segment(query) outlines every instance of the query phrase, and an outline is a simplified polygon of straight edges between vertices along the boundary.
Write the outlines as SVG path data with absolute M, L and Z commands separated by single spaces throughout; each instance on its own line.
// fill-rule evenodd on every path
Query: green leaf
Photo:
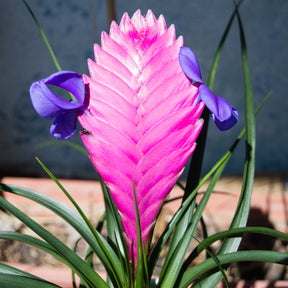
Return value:
M 22 276 L 28 278 L 35 279 L 43 281 L 47 281 L 37 276 L 33 275 L 29 273 L 16 268 L 6 264 L 0 262 L 0 275 L 3 274 L 17 276 Z M 1 285 L 0 287 L 2 287 Z M 58 287 L 57 285 L 56 287 Z
M 52 283 L 40 279 L 28 278 L 25 276 L 6 274 L 4 274 L 0 273 L 0 287 L 3 288 L 17 288 L 21 287 L 26 288 L 50 288 L 61 287 Z
M 240 133 L 230 148 L 221 158 L 210 170 L 201 180 L 196 188 L 192 192 L 186 200 L 184 201 L 179 209 L 172 218 L 168 224 L 165 230 L 160 237 L 157 242 L 151 253 L 148 264 L 150 278 L 159 256 L 159 255 L 172 232 L 174 228 L 185 213 L 187 208 L 191 203 L 200 187 L 227 161 L 229 160 L 240 141 L 245 134 L 245 127 Z M 272 92 L 269 92 L 258 107 L 255 112 L 255 116 L 257 115 L 270 96 Z
M 240 237 L 245 233 L 249 233 L 265 235 L 281 239 L 288 241 L 288 234 L 269 228 L 263 227 L 243 227 L 239 228 L 231 229 L 228 230 L 219 232 L 212 235 L 203 240 L 191 253 L 187 260 L 188 264 L 194 259 L 204 250 L 217 241 L 233 237 Z
M 236 5 L 236 13 L 239 26 L 241 45 L 241 55 L 243 71 L 245 94 L 245 113 L 246 147 L 246 159 L 244 168 L 242 188 L 237 208 L 230 226 L 231 228 L 242 227 L 246 225 L 248 216 L 249 214 L 251 197 L 253 185 L 255 168 L 255 151 L 256 143 L 255 122 L 254 107 L 253 92 L 247 56 L 247 48 L 244 31 L 238 9 Z M 234 238 L 224 241 L 218 253 L 218 255 L 230 252 L 237 250 L 241 240 L 240 238 Z M 209 287 L 216 287 L 222 277 L 221 273 L 216 273 L 210 277 L 205 278 L 197 287 L 206 286 L 209 282 Z
M 3 288 L 17 288 L 21 287 L 26 288 L 52 288 L 59 287 L 57 288 L 61 287 L 57 285 L 47 281 L 39 277 L 33 275 L 11 266 L 7 265 L 3 263 L 0 263 L 0 287 Z
M 126 271 L 121 273 L 126 276 L 126 281 L 121 285 L 127 285 L 122 287 L 130 286 L 127 284 L 131 281 L 130 266 L 129 259 L 127 251 L 125 242 L 123 238 L 122 232 L 123 230 L 122 225 L 118 211 L 110 193 L 101 176 L 99 174 L 99 178 L 103 193 L 105 208 L 107 228 L 107 235 L 109 243 L 118 251 L 118 256 L 120 260 L 122 271 Z
M 240 0 L 238 4 L 236 6 L 230 18 L 223 34 L 216 50 L 212 63 L 209 73 L 207 82 L 207 86 L 213 91 L 216 74 L 217 69 L 220 58 L 222 51 L 222 49 L 227 37 L 230 30 L 235 17 L 236 13 L 243 1 L 241 0 Z
M 32 236 L 10 231 L 0 231 L 0 239 L 8 239 L 13 241 L 17 241 L 33 246 L 42 250 L 52 255 L 60 260 L 60 261 L 65 262 L 65 260 L 50 244 Z
M 108 271 L 109 265 L 104 255 L 97 242 L 92 239 L 94 239 L 93 235 L 81 217 L 73 210 L 62 203 L 48 196 L 26 188 L 23 188 L 11 185 L 0 184 L 0 189 L 18 195 L 23 196 L 36 202 L 46 207 L 57 214 L 74 228 L 93 249 L 96 254 L 100 259 L 103 264 Z M 118 258 L 115 253 L 110 246 L 106 241 L 101 234 L 97 234 L 105 246 L 109 254 L 116 258 L 116 262 Z
M 206 106 L 201 116 L 204 120 L 204 124 L 200 133 L 197 139 L 197 145 L 195 151 L 193 152 L 188 174 L 186 187 L 185 190 L 185 195 L 184 200 L 194 188 L 198 185 L 200 178 L 205 147 L 208 128 L 209 118 L 210 120 L 210 114 L 209 110 Z M 211 66 L 208 77 L 207 84 L 211 91 L 213 91 L 216 74 L 220 58 L 224 44 L 227 38 L 228 34 L 230 30 L 236 14 L 236 8 L 233 12 L 230 18 L 223 34 L 217 48 L 213 58 Z M 238 7 L 241 5 L 242 1 L 239 1 Z
M 247 56 L 247 49 L 245 37 L 240 16 L 237 9 L 237 17 L 239 25 L 240 34 L 241 42 L 241 53 L 243 70 L 245 93 L 245 126 L 246 134 L 245 132 L 246 140 L 246 158 L 243 177 L 243 181 L 241 194 L 235 214 L 231 224 L 231 228 L 242 227 L 246 225 L 250 209 L 250 204 L 251 198 L 254 179 L 255 167 L 255 153 L 256 143 L 255 122 L 254 107 L 253 92 Z M 235 240 L 230 240 L 228 244 L 224 242 L 223 249 L 227 251 L 234 251 L 239 247 L 240 239 Z
M 230 264 L 234 262 L 251 261 L 257 261 L 275 263 L 286 265 L 288 265 L 288 258 L 287 253 L 278 252 L 272 251 L 251 250 L 247 251 L 242 251 L 234 252 L 222 255 L 216 255 L 220 265 L 225 266 Z M 212 258 L 210 258 L 198 264 L 186 271 L 184 274 L 180 284 L 179 284 L 178 288 L 185 288 L 187 287 L 203 275 L 206 275 L 212 272 L 218 266 Z M 212 287 L 210 286 L 201 286 L 204 287 Z
M 25 0 L 22 0 L 24 4 L 28 10 L 34 21 L 37 27 L 46 46 L 51 58 L 54 65 L 57 71 L 61 71 L 62 69 L 52 48 L 36 16 L 29 5 L 28 4 Z M 69 98 L 75 101 L 77 101 L 73 94 L 66 90 L 65 91 Z
M 200 222 L 203 212 L 206 206 L 216 184 L 220 177 L 229 159 L 228 157 L 222 164 L 215 173 L 210 183 L 199 204 L 196 208 L 187 226 L 186 231 L 178 245 L 169 261 L 166 260 L 160 275 L 159 283 L 165 287 L 174 287 L 174 283 L 181 278 L 186 268 L 185 263 L 183 269 L 182 266 L 183 262 L 188 250 L 199 222 Z
M 28 4 L 25 0 L 23 0 L 23 2 L 28 10 L 34 21 L 40 33 L 47 48 L 54 65 L 57 71 L 61 71 L 62 69 L 59 63 L 51 46 L 40 24 L 34 13 Z
M 74 271 L 73 270 L 71 271 L 72 277 L 72 282 L 73 288 L 77 288 L 76 284 L 76 280 Z M 75 243 L 73 248 L 73 252 L 76 253 L 78 244 L 79 244 L 79 241 L 83 238 L 79 238 Z M 82 287 L 86 287 L 84 282 L 80 280 L 80 288 L 82 284 Z M 88 262 L 86 258 L 85 259 L 86 263 L 92 268 L 94 267 Z M 93 249 L 92 251 L 92 257 L 93 255 Z M 90 249 L 90 246 L 89 247 Z
M 137 201 L 137 199 L 134 182 L 133 183 L 133 193 L 135 212 L 136 219 L 137 233 L 137 264 L 135 286 L 135 288 L 144 288 L 145 279 L 145 275 L 144 271 L 145 271 L 144 259 L 146 256 L 144 253 L 143 248 L 142 237 L 140 219 Z M 136 267 L 132 267 L 133 270 Z
M 48 231 L 17 208 L 2 197 L 0 197 L 0 205 L 3 207 L 38 235 L 54 248 L 65 260 L 65 264 L 71 268 L 84 282 L 92 287 L 107 288 L 106 284 L 98 274 L 90 267 L 76 254 L 68 247 L 62 242 L 54 236 Z
M 89 154 L 87 150 L 85 148 L 78 144 L 71 141 L 52 140 L 50 141 L 46 141 L 40 144 L 36 145 L 36 149 L 42 148 L 54 145 L 65 145 L 73 148 L 82 153 L 83 155 L 88 156 Z
M 36 158 L 39 163 L 49 176 L 57 185 L 67 197 L 76 209 L 80 215 L 91 232 L 93 236 L 100 248 L 102 253 L 105 258 L 105 262 L 108 266 L 107 272 L 110 276 L 111 273 L 111 279 L 114 284 L 119 286 L 124 285 L 125 280 L 124 275 L 119 259 L 114 251 L 110 247 L 110 245 L 105 245 L 99 236 L 99 235 L 85 214 L 77 203 L 68 192 L 61 184 L 49 169 L 37 158 Z M 106 216 L 107 218 L 107 211 Z
M 197 186 L 199 182 L 204 152 L 205 148 L 206 138 L 208 128 L 208 124 L 210 116 L 208 109 L 206 108 L 203 113 L 202 117 L 204 120 L 204 125 L 200 134 L 197 142 L 198 144 L 193 154 L 188 173 L 187 182 L 186 186 L 183 200 L 185 200 Z M 172 240 L 170 244 L 168 254 L 164 265 L 171 267 L 170 258 L 175 257 L 175 251 L 179 246 L 179 242 L 183 240 L 184 235 L 186 234 L 187 228 L 191 220 L 195 206 L 195 203 L 191 202 L 191 206 L 185 215 L 177 225 L 175 229 Z M 223 46 L 227 37 L 236 13 L 235 10 L 231 16 L 220 42 L 217 48 L 212 64 L 208 78 L 207 86 L 212 90 L 214 85 L 215 78 L 218 65 Z M 194 235 L 190 235 L 191 240 L 193 236 Z M 191 231 L 193 234 L 195 233 Z

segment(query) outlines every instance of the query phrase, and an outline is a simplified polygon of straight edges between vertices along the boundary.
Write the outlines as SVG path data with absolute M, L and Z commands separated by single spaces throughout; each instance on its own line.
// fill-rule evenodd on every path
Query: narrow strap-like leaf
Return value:
M 130 266 L 129 259 L 122 233 L 123 229 L 121 221 L 115 204 L 113 200 L 109 190 L 105 184 L 101 176 L 99 174 L 99 179 L 102 189 L 104 199 L 105 207 L 106 218 L 107 228 L 107 233 L 108 239 L 112 242 L 115 247 L 120 252 L 119 257 L 122 267 L 122 271 L 125 271 L 126 281 L 124 284 L 130 286 L 126 282 L 129 282 L 131 278 L 130 270 Z
M 251 195 L 253 186 L 255 167 L 255 148 L 256 144 L 255 123 L 253 92 L 247 56 L 247 48 L 244 31 L 238 9 L 236 11 L 239 26 L 241 45 L 241 54 L 243 71 L 245 94 L 245 107 L 246 151 L 246 159 L 244 169 L 242 187 L 241 193 L 236 210 L 230 228 L 242 227 L 246 225 L 250 208 Z M 236 251 L 240 243 L 241 239 L 239 238 L 235 238 L 231 239 L 227 239 L 222 245 L 218 253 L 218 255 L 231 252 Z M 200 284 L 195 287 L 201 287 L 208 285 L 212 288 L 217 286 L 223 276 L 218 272 L 210 277 L 206 277 Z
M 130 268 L 128 255 L 126 250 L 125 243 L 122 233 L 123 229 L 116 206 L 111 196 L 110 192 L 106 186 L 101 176 L 99 174 L 99 179 L 101 186 L 103 194 L 105 206 L 105 210 L 107 227 L 107 232 L 108 242 L 114 247 L 115 251 L 118 251 L 118 257 L 120 261 L 121 267 L 120 269 L 123 276 L 127 276 L 122 280 L 122 284 L 123 288 L 128 287 L 127 280 L 129 283 L 130 273 Z M 109 283 L 111 279 L 107 278 L 107 282 Z
M 22 0 L 28 10 L 34 21 L 37 27 L 46 46 L 51 58 L 54 65 L 57 71 L 61 71 L 62 69 L 52 48 L 37 18 L 31 8 L 25 0 Z M 77 101 L 73 94 L 66 90 L 65 89 L 66 94 L 73 100 Z
M 0 273 L 0 287 L 3 288 L 17 288 L 21 287 L 24 288 L 53 288 L 57 287 L 60 288 L 60 286 L 54 284 L 49 282 L 42 279 L 39 279 L 29 278 L 26 276 L 19 275 L 15 275 Z
M 196 188 L 182 204 L 181 208 L 179 209 L 168 224 L 164 231 L 158 240 L 154 248 L 153 249 L 149 259 L 149 275 L 152 274 L 154 268 L 159 255 L 172 232 L 174 228 L 185 213 L 187 208 L 193 200 L 197 192 L 204 183 L 220 168 L 222 164 L 229 160 L 240 141 L 245 134 L 245 127 L 240 133 L 230 148 L 221 158 L 210 170 L 201 180 Z M 256 110 L 255 112 L 255 116 L 257 115 L 272 93 L 268 93 Z
M 288 234 L 270 228 L 264 227 L 243 227 L 239 228 L 231 229 L 228 230 L 219 232 L 212 235 L 203 240 L 191 253 L 187 260 L 187 264 L 188 264 L 204 250 L 217 241 L 222 240 L 228 238 L 236 237 L 240 237 L 245 233 L 249 233 L 265 235 L 281 239 L 288 241 Z
M 181 240 L 178 244 L 176 250 L 175 248 L 174 253 L 169 262 L 165 262 L 166 266 L 162 269 L 159 281 L 163 287 L 174 287 L 174 284 L 177 278 L 180 279 L 183 273 L 182 266 L 184 259 L 189 247 L 192 240 L 197 227 L 207 203 L 213 190 L 225 167 L 229 159 L 227 159 L 216 172 L 211 181 L 208 188 L 192 216 L 188 226 L 187 225 L 186 231 Z M 182 270 L 182 273 L 179 272 Z
M 60 260 L 60 261 L 65 262 L 65 260 L 50 244 L 32 236 L 10 231 L 0 231 L 0 239 L 8 239 L 14 241 L 18 241 L 35 247 L 47 252 L 48 253 L 54 256 Z
M 137 259 L 135 287 L 136 288 L 144 288 L 144 271 L 143 258 L 145 257 L 143 254 L 143 245 L 142 241 L 141 228 L 139 212 L 137 202 L 135 187 L 134 182 L 133 185 L 133 192 L 135 211 L 137 230 Z M 134 267 L 131 268 L 134 269 Z
M 0 263 L 0 287 L 3 288 L 17 288 L 21 287 L 26 288 L 53 288 L 57 287 L 59 288 L 61 287 L 57 285 L 43 279 L 34 275 L 16 268 L 6 264 L 2 263 Z M 21 234 L 19 233 L 15 233 L 15 237 L 9 238 L 12 240 L 17 240 L 17 238 L 16 234 Z M 3 232 L 4 234 L 10 232 Z M 4 239 L 10 239 L 8 238 L 1 238 Z
M 14 185 L 0 184 L 0 190 L 15 194 L 29 199 L 47 208 L 58 215 L 74 228 L 93 249 L 96 254 L 104 265 L 106 267 L 105 259 L 96 241 L 93 241 L 93 236 L 91 232 L 79 214 L 66 205 L 57 200 L 52 198 L 47 195 L 37 192 L 27 188 L 19 187 Z M 106 249 L 111 249 L 107 242 L 101 234 L 98 234 L 102 242 L 107 246 Z M 108 252 L 113 254 L 113 250 Z
M 0 275 L 7 275 L 18 276 L 22 276 L 27 278 L 34 279 L 45 282 L 49 282 L 39 277 L 11 266 L 0 262 Z M 53 287 L 60 287 L 56 285 L 51 283 L 50 284 L 55 286 L 50 286 Z M 7 282 L 7 287 L 11 288 L 8 285 L 11 283 Z M 23 285 L 19 286 L 22 287 L 23 287 Z M 1 288 L 4 286 L 0 286 Z
M 204 124 L 200 133 L 197 139 L 197 145 L 192 157 L 190 165 L 188 172 L 187 181 L 185 192 L 185 194 L 189 194 L 196 187 L 199 182 L 201 174 L 203 158 L 205 149 L 206 139 L 207 134 L 208 130 L 208 125 L 210 117 L 210 113 L 207 108 L 203 110 L 202 117 L 204 120 Z M 216 50 L 210 69 L 207 82 L 207 86 L 213 91 L 216 74 L 219 62 L 223 47 L 231 27 L 236 14 L 236 10 L 241 6 L 242 1 L 240 1 L 230 17 L 230 18 Z
M 41 35 L 46 46 L 57 71 L 61 71 L 62 69 L 59 63 L 51 46 L 40 24 L 34 13 L 31 8 L 25 0 L 23 0 L 24 3 L 29 12 L 33 19 Z
M 0 197 L 0 205 L 8 211 L 26 225 L 33 231 L 53 247 L 65 260 L 65 264 L 69 266 L 85 283 L 95 288 L 107 288 L 108 286 L 98 274 L 89 266 L 76 254 L 68 247 L 62 242 L 45 229 L 40 225 L 17 208 L 2 197 Z
M 65 145 L 75 149 L 76 150 L 82 153 L 83 155 L 88 156 L 89 154 L 87 150 L 82 146 L 77 144 L 77 143 L 71 141 L 61 141 L 54 139 L 56 140 L 46 141 L 41 143 L 37 145 L 36 144 L 36 149 L 44 148 L 49 146 L 58 145 Z
M 204 124 L 198 138 L 196 148 L 193 154 L 188 172 L 187 181 L 185 189 L 184 196 L 183 200 L 185 200 L 197 186 L 199 183 L 201 172 L 204 153 L 209 120 L 210 115 L 209 111 L 206 107 L 203 111 L 202 116 L 204 120 Z M 189 207 L 190 212 L 187 212 L 185 217 L 178 223 L 170 245 L 167 257 L 165 262 L 167 266 L 170 266 L 170 259 L 174 253 L 174 250 L 177 249 L 179 243 L 182 239 L 187 229 L 187 225 L 189 225 L 189 216 L 191 220 L 191 218 L 195 207 L 195 203 Z M 236 8 L 230 18 L 227 25 L 225 30 L 222 36 L 213 59 L 209 75 L 207 84 L 211 90 L 213 89 L 215 78 L 219 60 L 222 50 L 224 44 L 233 21 L 236 14 Z
M 217 259 L 222 266 L 230 264 L 234 262 L 249 261 L 258 261 L 265 262 L 276 263 L 284 265 L 288 265 L 288 260 L 287 253 L 278 252 L 272 251 L 250 250 L 248 251 L 242 251 L 234 252 L 222 255 L 217 255 Z M 196 265 L 185 272 L 181 282 L 177 288 L 184 288 L 188 287 L 191 283 L 203 275 L 205 275 L 214 269 L 218 266 L 212 258 L 210 258 Z M 203 287 L 211 287 L 210 285 L 208 286 L 200 286 Z
M 108 252 L 107 247 L 103 242 L 99 236 L 99 235 L 83 211 L 77 203 L 68 192 L 61 184 L 49 169 L 37 158 L 36 158 L 42 167 L 50 177 L 64 193 L 76 209 L 84 221 L 94 237 L 94 238 L 98 244 L 105 258 L 106 262 L 109 266 L 109 269 L 107 269 L 107 274 L 112 274 L 113 276 L 112 281 L 113 279 L 114 284 L 120 285 L 124 285 L 124 275 L 123 271 L 119 270 L 121 269 L 121 265 L 116 265 L 119 263 L 119 259 L 115 253 L 112 254 Z M 112 251 L 111 248 L 110 251 Z
M 231 27 L 234 19 L 239 8 L 243 1 L 244 0 L 240 0 L 238 4 L 236 5 L 234 10 L 230 18 L 223 34 L 219 43 L 213 59 L 211 67 L 209 73 L 207 83 L 207 85 L 212 91 L 214 87 L 215 78 L 218 65 L 223 46 L 225 42 Z

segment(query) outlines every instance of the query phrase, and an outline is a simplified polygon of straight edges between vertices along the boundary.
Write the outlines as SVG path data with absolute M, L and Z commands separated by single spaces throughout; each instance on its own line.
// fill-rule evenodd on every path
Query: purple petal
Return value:
M 31 85 L 30 90 L 30 95 L 33 106 L 37 113 L 42 117 L 48 120 L 49 120 L 55 117 L 60 110 L 61 109 L 50 100 L 53 97 L 47 97 L 47 95 L 51 93 L 57 97 L 41 80 L 36 82 L 35 82 Z
M 79 103 L 79 104 L 83 104 L 85 96 L 85 88 L 83 80 L 81 75 L 77 73 L 70 71 L 61 71 L 51 75 L 44 79 L 43 80 L 44 83 L 49 85 L 53 85 L 67 90 L 72 93 Z M 59 101 L 59 105 L 60 107 L 65 109 L 66 108 L 61 105 L 67 105 L 65 100 L 61 99 L 62 100 L 66 103 L 62 103 L 62 101 Z
M 205 104 L 210 111 L 213 120 L 217 126 L 219 130 L 223 131 L 228 129 L 232 127 L 233 125 L 237 123 L 238 119 L 238 112 L 235 108 L 230 105 L 228 101 L 214 94 L 206 85 L 202 84 L 199 88 L 199 97 Z
M 211 113 L 211 117 L 212 119 L 215 123 L 219 131 L 224 131 L 229 129 L 235 125 L 238 121 L 238 111 L 233 106 L 232 109 L 232 114 L 230 118 L 226 120 L 222 121 L 219 121 L 215 116 L 215 115 Z
M 38 114 L 44 118 L 49 120 L 55 117 L 55 120 L 50 129 L 50 134 L 61 140 L 69 139 L 76 131 L 77 119 L 77 111 L 82 111 L 86 110 L 86 105 L 84 104 L 85 94 L 85 86 L 81 75 L 77 73 L 68 71 L 62 71 L 53 74 L 46 78 L 33 83 L 30 88 L 30 96 L 33 105 Z M 77 101 L 71 100 L 67 101 L 59 97 L 50 90 L 47 85 L 53 85 L 65 89 L 73 94 L 73 95 Z
M 180 65 L 183 71 L 188 78 L 193 81 L 203 83 L 199 66 L 197 59 L 194 53 L 190 48 L 186 47 L 181 47 L 180 50 L 179 55 L 179 59 Z
M 66 111 L 61 111 L 56 117 L 53 123 L 50 128 L 50 131 L 51 135 L 60 140 L 66 140 L 70 138 L 75 133 L 77 124 L 77 115 L 76 111 L 70 110 Z
M 85 88 L 83 80 L 81 75 L 77 73 L 68 71 L 63 71 L 52 74 L 48 77 L 33 83 L 30 88 L 30 95 L 32 103 L 35 109 L 40 116 L 48 120 L 54 118 L 58 112 L 62 109 L 67 110 L 84 110 L 86 106 L 83 104 L 85 96 Z M 61 98 L 56 95 L 48 88 L 47 84 L 57 86 L 67 90 L 72 93 L 78 102 L 74 101 L 67 101 Z

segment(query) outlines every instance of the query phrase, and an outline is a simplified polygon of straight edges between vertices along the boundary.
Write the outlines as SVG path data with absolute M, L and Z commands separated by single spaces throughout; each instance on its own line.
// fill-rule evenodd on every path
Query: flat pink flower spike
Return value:
M 204 107 L 204 102 L 193 105 L 199 89 L 187 79 L 180 66 L 178 58 L 179 51 L 183 44 L 182 36 L 175 40 L 175 29 L 173 25 L 167 30 L 163 15 L 157 20 L 150 9 L 144 18 L 139 9 L 131 19 L 125 13 L 119 26 L 113 21 L 109 35 L 102 33 L 101 47 L 95 44 L 95 62 L 89 59 L 88 63 L 90 76 L 83 75 L 88 97 L 88 112 L 79 115 L 80 124 L 90 133 L 82 133 L 81 137 L 90 154 L 90 159 L 108 187 L 120 214 L 131 258 L 137 261 L 137 234 L 133 190 L 134 181 L 140 218 L 143 242 L 146 246 L 150 240 L 152 227 L 163 202 L 173 187 L 182 172 L 183 168 L 196 146 L 195 141 L 202 127 L 202 120 L 198 120 Z

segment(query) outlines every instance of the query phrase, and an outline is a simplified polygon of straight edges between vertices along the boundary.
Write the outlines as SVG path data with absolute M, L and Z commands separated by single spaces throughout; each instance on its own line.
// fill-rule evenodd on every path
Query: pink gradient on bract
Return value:
M 133 190 L 134 181 L 141 225 L 142 238 L 145 245 L 149 241 L 152 227 L 163 202 L 183 171 L 184 166 L 195 148 L 195 141 L 202 127 L 202 120 L 198 120 L 204 107 L 204 103 L 193 105 L 199 89 L 192 85 L 183 72 L 179 64 L 178 55 L 180 49 L 183 45 L 182 36 L 175 40 L 175 29 L 172 24 L 167 30 L 163 15 L 156 19 L 150 9 L 144 18 L 139 9 L 131 19 L 125 13 L 119 26 L 112 21 L 109 36 L 103 31 L 101 46 L 95 45 L 95 62 L 89 59 L 88 63 L 90 76 L 83 76 L 89 98 L 88 112 L 78 116 L 82 127 L 91 132 L 81 135 L 83 141 L 90 154 L 90 159 L 108 187 L 120 213 L 130 256 L 137 260 L 137 234 Z

